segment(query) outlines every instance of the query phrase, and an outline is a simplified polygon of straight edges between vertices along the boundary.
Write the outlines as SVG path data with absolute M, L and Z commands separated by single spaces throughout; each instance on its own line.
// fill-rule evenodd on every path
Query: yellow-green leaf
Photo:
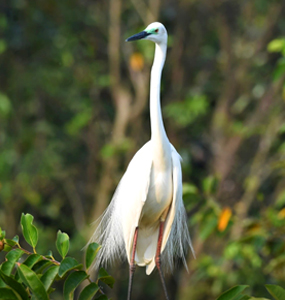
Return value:
M 59 230 L 57 234 L 56 246 L 59 253 L 64 259 L 67 254 L 69 249 L 69 236 L 65 233 L 63 233 Z
M 90 243 L 87 248 L 86 255 L 85 264 L 86 262 L 86 269 L 88 270 L 89 268 L 92 264 L 94 260 L 95 259 L 98 252 L 101 248 L 102 247 L 98 244 L 96 243 Z
M 28 214 L 24 215 L 26 214 L 22 213 L 21 222 L 22 229 L 25 240 L 35 249 L 36 246 L 38 241 L 38 232 L 36 228 L 32 223 L 34 218 L 32 215 Z

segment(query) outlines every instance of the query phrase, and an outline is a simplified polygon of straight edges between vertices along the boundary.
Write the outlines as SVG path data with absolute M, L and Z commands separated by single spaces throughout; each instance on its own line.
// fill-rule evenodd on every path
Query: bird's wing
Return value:
M 114 194 L 110 204 L 102 216 L 100 223 L 90 242 L 94 241 L 101 244 L 102 248 L 98 254 L 97 258 L 96 269 L 100 263 L 105 265 L 109 262 L 113 262 L 118 258 L 124 258 L 126 251 L 128 260 L 130 259 L 135 229 L 138 225 L 141 212 L 147 196 L 149 185 L 149 176 L 152 162 L 150 153 L 151 149 L 150 141 L 148 142 L 137 152 L 131 161 Z
M 173 190 L 173 199 L 167 217 L 165 221 L 162 244 L 161 250 L 162 256 L 162 262 L 166 271 L 170 271 L 173 269 L 175 256 L 181 257 L 187 269 L 185 257 L 186 252 L 189 246 L 194 254 L 188 229 L 187 222 L 186 212 L 184 206 L 182 196 L 182 183 L 181 158 L 175 148 L 171 144 L 172 154 L 171 152 L 172 162 Z M 155 263 L 154 259 L 147 267 L 146 272 L 149 275 L 155 267 Z
M 172 147 L 172 151 L 171 155 L 172 161 L 172 166 L 173 188 L 173 198 L 168 215 L 165 221 L 164 231 L 162 243 L 162 251 L 164 250 L 170 234 L 172 226 L 175 216 L 177 210 L 181 204 L 181 201 L 183 206 L 182 193 L 182 173 L 181 169 L 180 156 L 177 152 L 173 146 Z
M 124 207 L 121 211 L 122 230 L 123 230 L 125 245 L 127 253 L 128 260 L 130 261 L 131 251 L 132 253 L 133 240 L 136 227 L 138 226 L 141 215 L 142 210 L 148 195 L 150 175 L 152 163 L 151 154 L 151 144 L 152 143 L 148 142 L 136 153 L 129 165 L 123 177 L 118 196 L 118 198 L 124 197 L 118 201 L 123 204 Z

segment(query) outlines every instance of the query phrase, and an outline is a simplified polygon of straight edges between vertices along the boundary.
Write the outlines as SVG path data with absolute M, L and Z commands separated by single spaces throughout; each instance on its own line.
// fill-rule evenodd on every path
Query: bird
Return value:
M 114 263 L 119 258 L 127 258 L 129 265 L 129 282 L 127 299 L 131 300 L 132 284 L 136 266 L 146 267 L 146 274 L 149 275 L 157 267 L 166 299 L 169 300 L 162 268 L 172 272 L 176 256 L 181 258 L 188 271 L 185 257 L 189 247 L 195 257 L 188 228 L 186 212 L 182 197 L 182 182 L 181 157 L 168 139 L 165 129 L 162 116 L 160 98 L 161 77 L 166 57 L 168 35 L 165 26 L 157 21 L 147 26 L 145 30 L 129 37 L 126 41 L 148 40 L 155 43 L 155 52 L 153 64 L 151 69 L 150 86 L 150 110 L 151 138 L 133 157 L 120 181 L 109 205 L 99 220 L 99 225 L 90 241 L 100 243 L 102 247 L 97 256 L 95 267 Z

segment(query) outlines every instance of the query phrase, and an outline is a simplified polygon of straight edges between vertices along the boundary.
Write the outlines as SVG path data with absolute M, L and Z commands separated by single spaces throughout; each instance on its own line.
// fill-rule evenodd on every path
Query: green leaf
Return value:
M 19 242 L 19 238 L 17 235 L 12 239 L 5 239 L 5 241 L 8 245 L 12 247 L 18 244 Z
M 75 290 L 78 286 L 84 279 L 88 278 L 88 275 L 83 271 L 78 271 L 71 273 L 66 280 L 64 284 L 64 290 L 63 288 L 64 298 L 66 300 L 73 300 L 73 295 Z
M 47 290 L 48 294 L 54 293 L 52 292 L 56 291 L 56 288 L 54 288 L 50 287 L 48 291 Z
M 172 118 L 176 124 L 183 127 L 195 122 L 195 120 L 201 116 L 205 115 L 207 112 L 209 107 L 209 103 L 205 95 L 197 94 L 191 94 L 183 101 L 177 102 L 173 102 L 169 104 L 164 108 L 166 117 Z
M 105 295 L 101 295 L 100 297 L 96 298 L 96 300 L 108 300 L 108 297 Z
M 15 236 L 14 236 L 12 240 L 16 242 L 17 243 L 19 243 L 19 236 L 17 235 Z
M 40 280 L 41 280 L 47 292 L 51 286 L 53 282 L 58 274 L 59 266 L 52 266 L 44 273 Z
M 0 115 L 4 117 L 5 116 L 7 116 L 10 112 L 12 108 L 11 102 L 10 100 L 5 94 L 1 93 L 0 94 Z M 1 46 L 1 42 L 0 44 Z
M 33 267 L 34 268 L 32 268 L 35 273 L 42 273 L 44 269 L 53 264 L 51 261 L 45 260 L 40 260 L 40 261 L 36 263 Z
M 32 292 L 35 298 L 39 300 L 48 300 L 48 296 L 44 286 L 43 284 L 38 277 L 35 272 L 33 272 L 30 268 L 23 264 L 19 266 L 18 271 L 21 279 L 29 288 Z
M 1 226 L 0 228 L 0 240 L 4 239 L 6 234 L 6 232 L 5 231 L 1 229 Z
M 199 235 L 200 237 L 203 241 L 206 240 L 217 227 L 218 221 L 216 217 L 212 214 L 206 217 L 204 224 L 203 222 L 201 225 Z
M 279 286 L 278 285 L 274 285 L 269 284 L 265 285 L 265 286 L 268 291 L 274 298 L 274 299 L 279 300 L 284 300 L 285 298 L 285 290 Z
M 5 243 L 4 246 L 4 247 L 3 251 L 8 252 L 12 250 L 12 247 Z
M 32 215 L 28 214 L 24 215 L 26 214 L 22 213 L 21 222 L 22 229 L 25 240 L 33 247 L 34 251 L 38 241 L 38 232 L 36 228 L 32 223 L 34 218 Z
M 6 275 L 2 272 L 0 270 L 0 276 L 2 279 L 6 284 L 7 285 L 16 291 L 20 295 L 23 300 L 28 300 L 29 298 L 29 297 L 25 289 L 22 284 L 21 284 L 17 281 L 11 277 L 10 277 Z M 0 298 L 1 300 L 1 296 Z
M 281 52 L 285 47 L 285 39 L 283 38 L 278 38 L 280 39 L 275 39 L 270 42 L 267 47 L 267 50 L 270 52 Z
M 24 253 L 24 251 L 20 249 L 13 249 L 13 250 L 9 252 L 6 256 L 6 259 L 12 262 L 16 262 Z
M 187 183 L 183 183 L 183 195 L 186 194 L 194 194 L 194 195 L 198 193 L 198 191 L 197 187 L 193 184 Z
M 276 81 L 278 80 L 284 75 L 285 71 L 285 58 L 280 58 L 282 59 L 279 59 L 278 63 L 273 73 L 273 80 Z
M 28 257 L 24 262 L 23 264 L 24 264 L 30 268 L 32 268 L 38 261 L 42 259 L 40 255 L 36 254 L 33 254 L 29 256 Z
M 2 264 L 1 268 L 2 272 L 8 276 L 10 275 L 15 265 L 15 264 L 22 255 L 25 252 L 20 249 L 13 249 L 15 250 L 11 250 L 6 256 L 7 261 Z
M 66 258 L 65 257 L 68 252 L 69 248 L 69 236 L 65 233 L 63 233 L 59 230 L 57 234 L 56 246 L 59 253 L 62 257 L 62 258 Z
M 109 275 L 105 269 L 103 268 L 102 267 L 99 271 L 98 278 L 100 280 L 109 286 L 109 287 L 113 288 L 113 287 L 115 281 L 113 277 Z
M 0 288 L 0 300 L 19 300 L 19 299 L 13 291 L 9 288 Z
M 46 255 L 44 256 L 51 259 L 55 259 L 53 257 L 53 254 L 51 250 L 50 249 Z
M 216 178 L 213 176 L 209 176 L 205 178 L 202 183 L 204 192 L 208 195 L 212 194 L 216 191 L 218 183 L 217 182 L 217 178 Z
M 95 283 L 93 282 L 91 283 L 84 288 L 80 295 L 78 300 L 91 300 L 94 295 L 95 297 L 95 295 L 99 289 L 98 285 Z
M 14 241 L 10 239 L 5 239 L 5 243 L 12 247 L 13 247 L 18 244 Z
M 90 243 L 88 246 L 86 253 L 85 264 L 86 262 L 86 269 L 88 270 L 89 268 L 92 264 L 94 260 L 95 259 L 98 252 L 101 248 L 102 247 L 98 244 L 96 243 Z
M 239 285 L 231 288 L 220 295 L 217 299 L 218 300 L 231 300 L 235 298 L 235 297 L 241 293 L 242 293 L 243 290 L 249 286 L 247 285 Z
M 80 269 L 84 266 L 81 264 L 79 264 L 77 260 L 73 258 L 69 257 L 66 257 L 61 263 L 59 269 L 58 274 L 61 278 L 69 271 L 75 269 Z
M 248 300 L 253 298 L 247 295 L 239 295 L 232 300 Z
M 259 298 L 255 297 L 250 297 L 248 298 L 244 298 L 246 299 L 245 300 L 249 299 L 250 300 L 270 300 L 270 299 L 262 297 L 263 298 L 257 297 Z M 240 299 L 243 300 L 244 300 L 244 299 Z
M 4 39 L 0 39 L 0 54 L 2 54 L 7 48 L 7 44 L 5 40 Z
M 73 136 L 77 135 L 81 129 L 85 127 L 89 122 L 92 117 L 92 111 L 89 109 L 87 109 L 83 111 L 76 114 L 75 116 L 70 122 L 66 124 L 66 130 L 68 133 L 69 134 Z
M 2 279 L 1 278 L 0 276 L 0 289 L 2 287 L 6 287 L 6 285 Z
M 110 144 L 105 144 L 100 151 L 101 154 L 104 159 L 107 159 L 113 156 L 116 152 L 116 147 L 113 145 L 109 143 Z

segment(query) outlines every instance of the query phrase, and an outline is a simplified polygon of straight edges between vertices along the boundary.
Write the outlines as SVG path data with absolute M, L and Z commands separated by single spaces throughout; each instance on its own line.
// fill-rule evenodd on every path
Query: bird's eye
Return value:
M 158 33 L 159 29 L 155 29 L 155 32 Z

